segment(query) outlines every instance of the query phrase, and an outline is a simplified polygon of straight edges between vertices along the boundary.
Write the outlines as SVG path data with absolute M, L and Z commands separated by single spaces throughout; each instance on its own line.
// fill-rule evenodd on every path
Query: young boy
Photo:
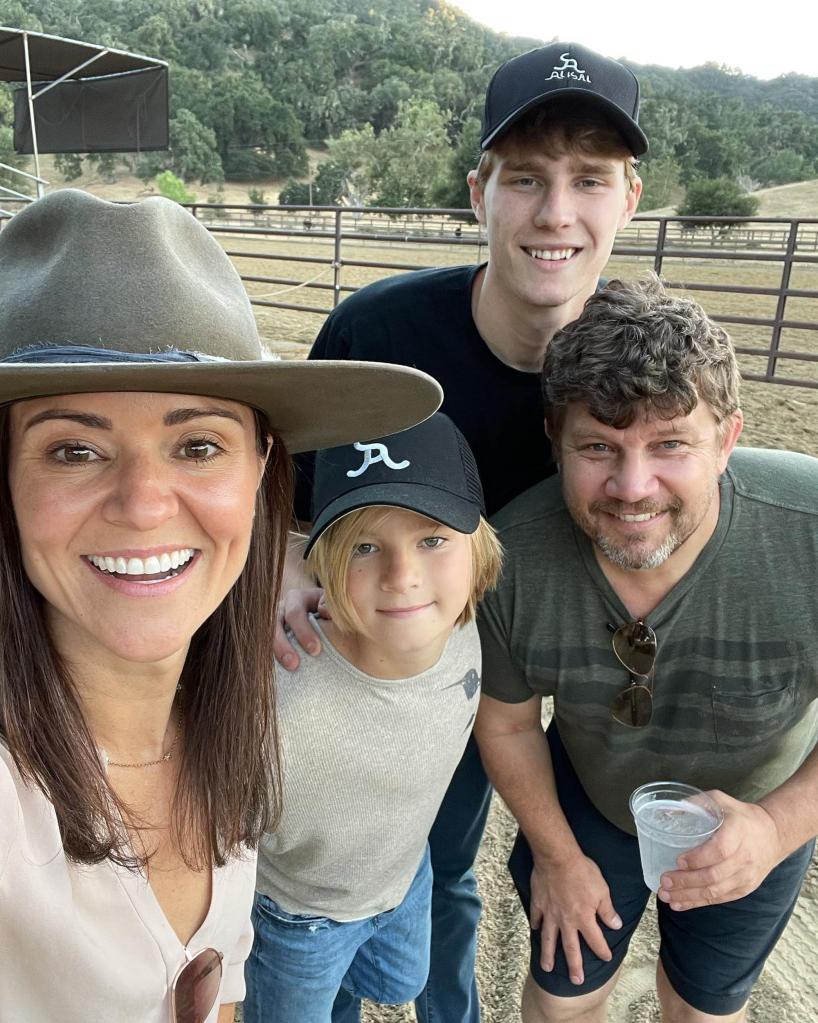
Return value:
M 302 657 L 297 671 L 281 674 L 278 705 L 284 772 L 284 809 L 278 827 L 262 841 L 254 915 L 255 943 L 247 968 L 246 1023 L 326 1023 L 357 1018 L 362 997 L 388 1005 L 412 1000 L 424 987 L 429 965 L 431 874 L 426 838 L 471 731 L 479 698 L 481 660 L 474 618 L 476 603 L 497 580 L 502 555 L 492 529 L 482 516 L 483 496 L 471 451 L 452 421 L 440 413 L 416 428 L 380 440 L 321 451 L 316 464 L 314 523 L 305 552 L 307 566 L 324 587 L 331 620 L 314 620 L 323 642 L 320 657 Z

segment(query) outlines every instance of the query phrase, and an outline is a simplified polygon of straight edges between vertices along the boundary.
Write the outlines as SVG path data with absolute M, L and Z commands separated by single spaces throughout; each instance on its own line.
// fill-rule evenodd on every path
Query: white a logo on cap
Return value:
M 570 58 L 568 52 L 561 55 L 562 65 L 558 66 L 555 65 L 550 75 L 547 80 L 558 79 L 562 80 L 567 79 L 591 83 L 590 78 L 584 70 L 578 68 L 576 60 Z
M 380 462 L 392 470 L 402 470 L 410 465 L 409 459 L 398 462 L 392 460 L 385 444 L 376 442 L 369 444 L 363 444 L 355 441 L 354 448 L 364 453 L 364 462 L 357 470 L 347 470 L 346 476 L 352 478 L 362 475 L 371 466 Z

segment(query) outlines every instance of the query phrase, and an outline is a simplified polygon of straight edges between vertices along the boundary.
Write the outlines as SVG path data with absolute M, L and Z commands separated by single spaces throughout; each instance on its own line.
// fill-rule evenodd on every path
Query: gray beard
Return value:
M 640 557 L 636 552 L 627 547 L 618 547 L 611 544 L 605 537 L 599 536 L 594 537 L 593 541 L 606 558 L 619 568 L 634 571 L 643 571 L 657 568 L 666 562 L 669 557 L 681 546 L 683 539 L 673 531 L 658 548 L 647 554 Z

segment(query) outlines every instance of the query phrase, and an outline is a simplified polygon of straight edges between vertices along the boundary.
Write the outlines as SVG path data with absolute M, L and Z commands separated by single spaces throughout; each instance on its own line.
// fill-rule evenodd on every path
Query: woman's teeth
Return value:
M 132 576 L 153 576 L 173 571 L 182 567 L 193 557 L 195 550 L 190 548 L 184 548 L 156 556 L 150 556 L 144 559 L 133 557 L 128 558 L 120 557 L 89 555 L 88 560 L 100 571 L 114 574 Z

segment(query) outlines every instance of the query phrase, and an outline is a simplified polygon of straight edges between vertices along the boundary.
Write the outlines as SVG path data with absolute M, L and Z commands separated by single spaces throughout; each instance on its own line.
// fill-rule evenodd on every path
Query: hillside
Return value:
M 62 187 L 78 187 L 108 200 L 137 200 L 156 193 L 155 188 L 124 172 L 118 172 L 114 180 L 109 180 L 93 166 L 86 165 L 80 177 L 70 182 L 64 181 L 51 156 L 41 157 L 42 173 L 51 182 L 50 190 Z M 818 217 L 818 178 L 810 180 L 757 190 L 754 194 L 759 200 L 758 216 L 802 218 Z M 277 201 L 279 191 L 283 184 L 281 180 L 265 179 L 251 182 L 226 182 L 218 188 L 214 185 L 192 185 L 197 201 L 205 202 L 220 193 L 216 201 L 243 205 L 249 203 L 248 192 L 253 189 L 263 193 L 268 203 L 273 204 Z M 648 210 L 643 204 L 639 212 L 674 216 L 676 210 L 671 206 Z
M 760 198 L 759 216 L 793 217 L 814 218 L 818 217 L 818 179 L 808 181 L 788 184 L 760 190 L 755 194 Z
M 402 205 L 466 204 L 462 167 L 473 159 L 483 92 L 493 70 L 500 62 L 537 44 L 538 40 L 506 37 L 472 21 L 445 0 L 222 0 L 179 0 L 159 7 L 149 0 L 73 0 L 70 4 L 44 0 L 0 0 L 0 23 L 144 52 L 168 60 L 171 67 L 171 151 L 141 157 L 139 171 L 146 181 L 165 168 L 187 181 L 200 196 L 214 193 L 219 182 L 239 183 L 241 193 L 258 180 L 303 179 L 316 170 L 309 149 L 340 155 L 331 190 L 361 202 Z M 768 82 L 712 64 L 688 70 L 638 65 L 643 94 L 641 120 L 652 146 L 643 167 L 654 205 L 662 205 L 697 178 L 745 175 L 767 187 L 818 177 L 818 79 L 789 74 Z M 7 91 L 0 89 L 0 162 L 11 162 L 11 109 Z M 388 144 L 392 169 L 381 182 L 371 172 Z M 76 157 L 64 162 L 83 174 Z
M 758 217 L 813 218 L 818 217 L 818 178 L 812 180 L 759 189 L 752 194 L 759 199 Z M 650 209 L 640 206 L 640 212 L 672 216 L 677 212 L 673 206 Z

